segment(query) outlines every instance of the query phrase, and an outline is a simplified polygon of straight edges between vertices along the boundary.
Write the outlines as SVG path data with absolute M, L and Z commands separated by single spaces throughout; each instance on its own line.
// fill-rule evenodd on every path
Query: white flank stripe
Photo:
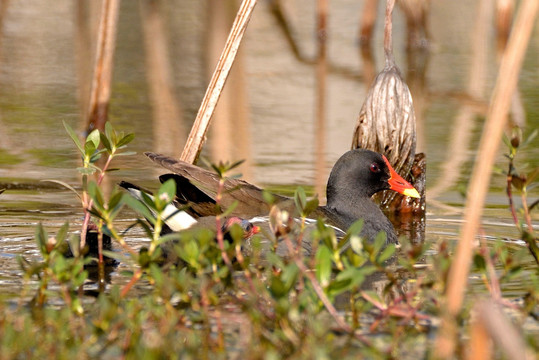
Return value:
M 198 222 L 197 220 L 184 211 L 178 210 L 174 205 L 170 204 L 163 210 L 163 216 L 165 220 L 165 224 L 173 231 L 179 231 L 184 230 L 191 227 Z M 129 188 L 128 190 L 136 199 L 142 200 L 141 191 L 133 188 Z M 154 209 L 148 208 L 154 216 L 158 216 Z M 150 194 L 146 194 L 153 200 L 154 197 Z

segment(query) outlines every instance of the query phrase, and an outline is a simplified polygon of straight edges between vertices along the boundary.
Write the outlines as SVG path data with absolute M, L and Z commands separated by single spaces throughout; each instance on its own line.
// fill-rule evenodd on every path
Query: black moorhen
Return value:
M 380 191 L 390 189 L 411 197 L 419 197 L 418 192 L 395 171 L 384 156 L 372 151 L 363 149 L 354 149 L 341 156 L 332 169 L 327 186 L 327 206 L 319 206 L 311 215 L 313 218 L 322 217 L 329 224 L 345 230 L 358 219 L 365 219 L 361 235 L 372 240 L 381 230 L 387 234 L 387 243 L 395 243 L 397 239 L 393 226 L 377 205 L 371 200 L 371 196 Z M 160 176 L 161 183 L 171 178 L 175 179 L 177 186 L 177 201 L 184 206 L 188 205 L 186 211 L 195 217 L 203 217 L 216 214 L 215 197 L 217 193 L 219 179 L 217 175 L 200 167 L 159 154 L 146 152 L 149 158 L 173 173 Z M 261 189 L 240 179 L 226 179 L 220 204 L 223 211 L 237 201 L 238 205 L 229 215 L 247 219 L 268 214 L 270 207 L 264 200 Z M 294 214 L 295 208 L 293 200 L 284 196 L 274 195 L 275 203 L 282 209 Z

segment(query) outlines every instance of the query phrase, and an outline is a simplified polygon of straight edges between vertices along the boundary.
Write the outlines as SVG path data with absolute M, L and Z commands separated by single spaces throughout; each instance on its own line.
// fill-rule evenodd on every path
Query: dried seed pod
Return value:
M 397 172 L 407 175 L 414 161 L 416 141 L 415 116 L 412 97 L 408 87 L 401 77 L 396 65 L 389 63 L 377 77 L 369 92 L 360 112 L 353 138 L 352 148 L 365 148 L 384 154 Z
M 352 148 L 365 148 L 384 154 L 397 172 L 407 180 L 414 184 L 410 171 L 414 163 L 416 143 L 416 122 L 412 98 L 409 88 L 402 78 L 399 70 L 395 63 L 392 51 L 392 25 L 391 16 L 395 0 L 388 0 L 386 10 L 384 47 L 386 64 L 383 70 L 379 73 L 369 91 L 366 99 L 361 109 L 352 140 Z M 396 200 L 398 194 L 387 192 L 382 196 L 382 204 L 387 205 L 391 202 L 395 204 L 400 202 Z M 414 208 L 420 207 L 417 203 Z M 391 209 L 397 211 L 400 209 Z

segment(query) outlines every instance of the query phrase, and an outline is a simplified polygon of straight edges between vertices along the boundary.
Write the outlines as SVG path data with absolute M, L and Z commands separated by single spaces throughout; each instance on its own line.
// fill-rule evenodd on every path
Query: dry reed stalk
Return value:
M 103 0 L 102 4 L 98 34 L 96 57 L 91 88 L 87 124 L 87 129 L 88 133 L 94 129 L 104 130 L 104 125 L 107 119 L 110 96 L 110 92 L 114 52 L 116 37 L 120 0 Z
M 181 160 L 191 163 L 195 162 L 202 148 L 212 115 L 226 81 L 228 75 L 233 64 L 254 7 L 256 4 L 256 0 L 244 0 L 241 5 L 236 16 L 226 43 L 202 102 L 181 156 Z
M 472 321 L 469 332 L 470 332 L 470 339 L 468 345 L 468 351 L 466 354 L 466 360 L 488 360 L 492 359 L 492 341 L 485 326 L 484 321 L 479 320 Z M 480 308 L 475 310 L 480 311 Z
M 469 346 L 470 352 L 468 358 L 471 360 L 492 359 L 491 349 L 493 343 L 501 349 L 508 359 L 513 360 L 530 360 L 535 358 L 533 352 L 526 344 L 519 332 L 512 323 L 505 315 L 499 306 L 493 300 L 484 300 L 477 304 L 474 309 L 476 314 L 476 319 L 472 322 L 470 331 L 471 335 Z
M 519 73 L 527 46 L 535 21 L 539 4 L 538 0 L 525 0 L 521 3 L 508 44 L 500 65 L 499 73 L 490 104 L 486 122 L 479 146 L 479 150 L 473 170 L 467 198 L 465 220 L 461 230 L 461 236 L 453 263 L 449 271 L 445 314 L 442 319 L 441 327 L 436 341 L 435 354 L 437 358 L 450 358 L 454 352 L 456 332 L 455 318 L 461 308 L 472 256 L 473 241 L 478 230 L 483 207 L 490 180 L 490 176 L 503 130 L 506 123 L 512 97 L 517 85 Z
M 209 131 L 208 138 L 211 142 L 211 158 L 213 162 L 225 161 L 234 162 L 238 159 L 246 160 L 240 165 L 236 169 L 246 181 L 254 181 L 252 168 L 253 164 L 251 122 L 249 110 L 249 102 L 243 49 L 239 48 L 234 62 L 234 66 L 231 70 L 227 80 L 227 86 L 222 91 L 219 102 L 214 111 L 211 129 Z M 221 54 L 233 21 L 239 1 L 235 0 L 212 0 L 208 2 L 207 17 L 207 43 L 208 73 L 211 73 Z
M 326 96 L 327 82 L 327 49 L 328 29 L 327 25 L 328 11 L 328 0 L 318 0 L 317 5 L 317 30 L 318 52 L 318 59 L 316 69 L 316 97 L 315 134 L 315 192 L 321 197 L 323 197 L 327 176 L 325 152 L 326 146 L 326 122 L 327 100 Z

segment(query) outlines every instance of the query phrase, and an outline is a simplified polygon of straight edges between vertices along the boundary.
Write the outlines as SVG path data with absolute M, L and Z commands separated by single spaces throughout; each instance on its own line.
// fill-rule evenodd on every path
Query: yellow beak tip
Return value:
M 403 192 L 404 195 L 415 198 L 420 198 L 420 194 L 418 192 L 415 188 L 410 188 L 412 189 L 405 189 Z

